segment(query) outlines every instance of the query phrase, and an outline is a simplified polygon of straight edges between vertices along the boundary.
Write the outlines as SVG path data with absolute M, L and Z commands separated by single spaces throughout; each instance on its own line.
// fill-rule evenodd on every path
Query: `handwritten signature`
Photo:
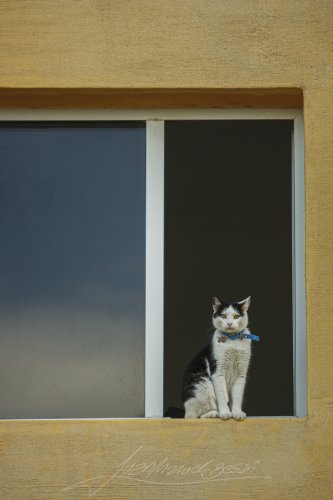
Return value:
M 130 456 L 120 463 L 116 471 L 111 475 L 104 475 L 92 477 L 84 481 L 78 482 L 63 489 L 63 491 L 68 491 L 78 489 L 87 489 L 87 496 L 91 497 L 98 493 L 99 490 L 106 487 L 109 483 L 116 479 L 129 480 L 158 485 L 186 485 L 218 481 L 248 479 L 270 479 L 270 476 L 255 475 L 253 471 L 257 471 L 260 462 L 258 460 L 250 464 L 241 462 L 234 464 L 218 463 L 216 460 L 212 459 L 202 464 L 191 465 L 181 464 L 172 464 L 166 456 L 159 461 L 143 462 L 138 461 L 139 453 L 143 447 L 141 446 L 134 451 Z

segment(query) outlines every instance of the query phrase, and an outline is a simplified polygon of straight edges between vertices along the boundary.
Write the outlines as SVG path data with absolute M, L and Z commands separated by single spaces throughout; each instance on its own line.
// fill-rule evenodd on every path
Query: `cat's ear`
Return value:
M 244 312 L 242 313 L 247 312 L 250 306 L 251 301 L 251 297 L 250 296 L 244 300 L 237 303 L 240 308 Z
M 222 305 L 222 302 L 218 297 L 214 296 L 212 300 L 212 305 L 214 313 L 215 312 L 217 312 Z

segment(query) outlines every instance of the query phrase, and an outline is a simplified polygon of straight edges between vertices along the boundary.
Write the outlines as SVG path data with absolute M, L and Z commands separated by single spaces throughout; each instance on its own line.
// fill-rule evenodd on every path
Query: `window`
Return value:
M 170 406 L 179 406 L 181 374 L 191 357 L 206 341 L 205 333 L 210 323 L 210 299 L 212 293 L 228 294 L 225 298 L 240 299 L 252 293 L 253 305 L 250 317 L 253 331 L 261 336 L 262 342 L 255 346 L 245 398 L 248 416 L 306 415 L 306 340 L 305 335 L 303 137 L 302 115 L 296 110 L 217 110 L 151 111 L 52 112 L 2 113 L 0 179 L 2 191 L 0 221 L 1 252 L 0 357 L 2 408 L 0 418 L 161 417 Z M 264 383 L 269 376 L 275 389 L 275 398 L 270 399 Z M 270 318 L 276 307 L 283 318 L 283 324 Z M 190 306 L 197 312 L 190 318 L 187 312 Z M 276 358 L 283 359 L 283 374 Z M 235 204 L 234 189 L 239 195 Z
M 165 324 L 164 346 L 165 360 L 164 408 L 181 406 L 179 394 L 175 395 L 174 388 L 180 386 L 184 367 L 207 340 L 211 314 L 211 295 L 216 294 L 229 303 L 252 296 L 252 305 L 249 312 L 250 326 L 254 333 L 258 331 L 261 339 L 258 344 L 254 343 L 243 407 L 248 415 L 293 415 L 293 326 L 292 293 L 292 163 L 291 151 L 293 120 L 245 120 L 193 121 L 168 121 L 165 125 Z
M 1 204 L 0 227 L 0 324 L 1 418 L 26 418 L 123 417 L 144 416 L 145 280 L 145 123 L 30 123 L 3 124 L 0 133 L 1 166 L 0 171 Z

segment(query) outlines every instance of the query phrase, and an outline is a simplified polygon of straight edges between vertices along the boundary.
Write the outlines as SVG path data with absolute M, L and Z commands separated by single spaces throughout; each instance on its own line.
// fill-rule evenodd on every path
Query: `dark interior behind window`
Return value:
M 229 121 L 172 121 L 165 123 L 165 353 L 164 359 L 165 381 L 164 406 L 166 412 L 171 407 L 182 408 L 180 398 L 182 374 L 188 362 L 208 340 L 211 322 L 211 296 L 216 294 L 226 301 L 242 300 L 251 294 L 252 306 L 249 312 L 251 330 L 262 338 L 254 346 L 243 406 L 248 415 L 293 415 L 293 333 L 292 302 L 292 190 L 291 155 L 292 121 L 263 120 Z

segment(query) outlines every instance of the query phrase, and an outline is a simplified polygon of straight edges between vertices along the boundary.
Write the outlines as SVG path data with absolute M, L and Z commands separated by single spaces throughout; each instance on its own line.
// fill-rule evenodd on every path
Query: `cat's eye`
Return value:
M 226 317 L 226 314 L 221 314 L 221 317 L 224 319 L 226 319 L 227 315 Z
M 240 315 L 234 315 L 234 319 L 239 319 L 240 317 Z

